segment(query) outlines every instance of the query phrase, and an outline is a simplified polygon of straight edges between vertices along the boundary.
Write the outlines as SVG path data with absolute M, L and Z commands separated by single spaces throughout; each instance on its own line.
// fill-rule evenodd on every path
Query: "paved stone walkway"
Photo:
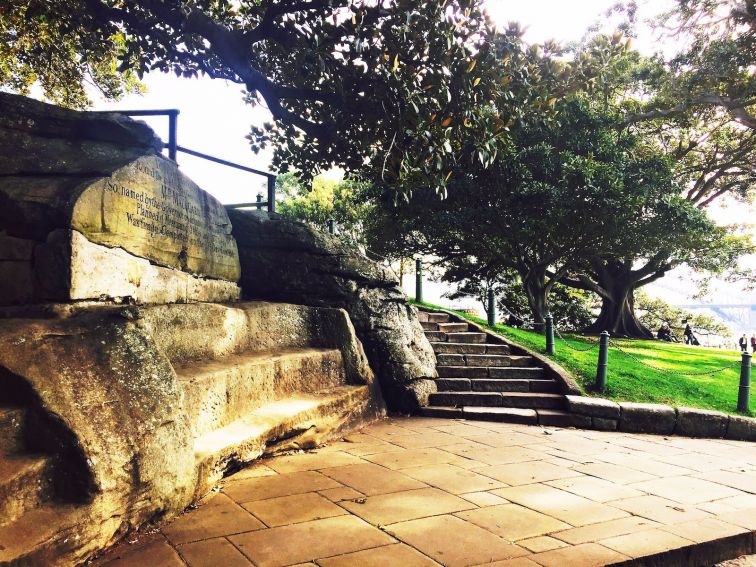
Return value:
M 658 564 L 706 564 L 707 553 L 726 546 L 731 557 L 753 552 L 756 541 L 756 444 L 722 440 L 705 440 L 422 418 L 401 418 L 379 422 L 317 451 L 267 459 L 225 480 L 221 490 L 153 534 L 140 535 L 135 542 L 117 547 L 97 563 L 111 567 L 160 566 L 223 567 L 304 565 L 325 567 L 366 566 L 496 565 L 512 567 L 605 565 L 675 550 Z M 718 541 L 693 549 L 695 543 Z

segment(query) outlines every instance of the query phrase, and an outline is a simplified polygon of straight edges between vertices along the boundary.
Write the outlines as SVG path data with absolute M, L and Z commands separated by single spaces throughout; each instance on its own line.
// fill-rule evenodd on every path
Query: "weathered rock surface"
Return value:
M 756 441 L 756 419 L 740 416 L 730 415 L 726 435 L 728 439 L 752 441 Z
M 35 301 L 62 301 L 107 298 L 130 298 L 138 302 L 223 301 L 238 298 L 239 261 L 225 207 L 182 174 L 175 163 L 158 155 L 162 144 L 146 125 L 117 115 L 76 112 L 41 103 L 26 98 L 0 93 L 3 114 L 0 118 L 0 282 L 0 304 L 17 304 Z
M 627 402 L 620 402 L 621 411 L 620 430 L 627 432 L 644 433 L 671 434 L 674 432 L 676 421 L 676 413 L 675 409 L 669 406 L 658 404 L 635 403 Z
M 434 352 L 423 333 L 414 308 L 408 305 L 393 271 L 366 258 L 356 250 L 345 245 L 335 238 L 317 231 L 303 224 L 251 212 L 231 210 L 229 214 L 238 246 L 242 272 L 240 283 L 245 297 L 343 308 L 348 312 L 374 371 L 381 384 L 389 408 L 405 411 L 415 410 L 433 389 L 426 379 L 436 377 Z
M 729 417 L 725 414 L 720 412 L 686 407 L 677 407 L 677 421 L 675 434 L 693 437 L 703 437 L 720 438 L 724 437 L 727 430 Z
M 72 565 L 115 541 L 131 529 L 151 519 L 176 514 L 214 485 L 225 473 L 278 448 L 307 448 L 325 441 L 343 429 L 367 422 L 385 413 L 378 386 L 345 310 L 254 302 L 223 305 L 198 303 L 152 306 L 98 307 L 50 318 L 0 318 L 0 472 L 4 464 L 3 444 L 18 443 L 17 409 L 2 411 L 4 406 L 23 406 L 37 420 L 25 429 L 31 432 L 31 452 L 45 452 L 56 465 L 50 474 L 57 500 L 44 504 L 31 469 L 28 483 L 5 485 L 0 477 L 0 563 L 23 560 L 32 565 Z M 25 502 L 21 507 L 5 503 L 3 487 Z M 47 459 L 29 460 L 29 467 L 47 467 Z
M 572 412 L 593 417 L 609 419 L 619 419 L 620 415 L 620 405 L 609 400 L 598 398 L 592 398 L 585 396 L 576 396 L 566 395 L 569 409 Z

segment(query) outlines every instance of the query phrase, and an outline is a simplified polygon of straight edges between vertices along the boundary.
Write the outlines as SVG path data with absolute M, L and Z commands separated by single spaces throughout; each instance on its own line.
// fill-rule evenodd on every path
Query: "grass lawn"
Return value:
M 613 348 L 609 348 L 607 390 L 600 396 L 619 401 L 662 403 L 675 406 L 686 406 L 717 410 L 728 413 L 736 414 L 740 369 L 740 354 L 736 352 L 687 346 L 659 341 L 612 339 L 623 349 L 629 352 L 640 360 L 661 369 L 684 372 L 702 372 L 719 368 L 729 364 L 738 364 L 716 374 L 699 376 L 683 376 L 668 374 L 646 367 Z M 576 352 L 568 348 L 559 338 L 555 337 L 556 355 L 549 357 L 571 372 L 586 393 L 591 395 L 591 387 L 595 380 L 598 348 L 585 352 Z M 545 355 L 545 336 L 533 332 L 497 324 L 493 330 L 516 343 Z M 583 350 L 598 339 L 564 335 L 569 344 Z M 458 313 L 463 317 L 487 327 L 487 321 Z M 755 416 L 756 397 L 752 392 L 750 416 Z M 422 304 L 430 308 L 440 308 L 430 304 Z

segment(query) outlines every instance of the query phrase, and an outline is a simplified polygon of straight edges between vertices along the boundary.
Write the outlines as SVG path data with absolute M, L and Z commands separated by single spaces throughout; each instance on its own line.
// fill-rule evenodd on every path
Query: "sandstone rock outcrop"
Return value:
M 223 475 L 264 454 L 280 448 L 307 448 L 321 443 L 346 428 L 375 419 L 384 413 L 380 392 L 348 317 L 343 310 L 256 302 L 225 305 L 200 303 L 150 306 L 100 307 L 61 311 L 58 318 L 0 318 L 0 471 L 28 462 L 41 470 L 21 469 L 20 483 L 0 474 L 0 564 L 71 565 L 110 545 L 130 530 L 150 520 L 174 515 L 208 491 Z M 14 440 L 10 461 L 6 461 L 9 439 L 17 437 L 18 421 L 3 420 L 5 415 L 19 415 L 22 410 L 27 414 L 21 437 Z M 37 454 L 49 455 L 46 459 L 30 459 Z
M 412 411 L 423 404 L 423 399 L 436 390 L 432 378 L 436 377 L 434 353 L 424 334 L 413 307 L 407 304 L 406 297 L 399 287 L 396 277 L 390 269 L 372 261 L 334 237 L 317 231 L 303 224 L 248 211 L 230 210 L 229 214 L 238 248 L 242 271 L 241 285 L 244 295 L 249 298 L 291 302 L 317 306 L 341 307 L 348 312 L 374 371 L 380 381 L 387 404 L 393 410 Z
M 144 303 L 195 301 L 226 301 L 238 298 L 239 260 L 224 206 L 181 173 L 174 162 L 161 156 L 162 143 L 146 125 L 115 114 L 84 113 L 64 109 L 0 92 L 0 242 L 0 304 L 118 298 Z

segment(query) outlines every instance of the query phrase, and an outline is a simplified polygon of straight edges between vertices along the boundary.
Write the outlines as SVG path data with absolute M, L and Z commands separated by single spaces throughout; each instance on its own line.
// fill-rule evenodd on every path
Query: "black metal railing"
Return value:
M 215 163 L 264 177 L 267 179 L 267 200 L 263 200 L 262 194 L 258 194 L 256 201 L 225 205 L 231 208 L 244 208 L 255 207 L 259 210 L 266 206 L 270 213 L 275 213 L 275 197 L 276 175 L 193 150 L 178 145 L 178 121 L 179 109 L 152 109 L 148 110 L 132 110 L 104 111 L 108 113 L 117 113 L 132 117 L 139 116 L 167 116 L 169 121 L 168 130 L 168 140 L 163 147 L 168 150 L 168 157 L 177 163 L 177 154 L 180 152 Z

